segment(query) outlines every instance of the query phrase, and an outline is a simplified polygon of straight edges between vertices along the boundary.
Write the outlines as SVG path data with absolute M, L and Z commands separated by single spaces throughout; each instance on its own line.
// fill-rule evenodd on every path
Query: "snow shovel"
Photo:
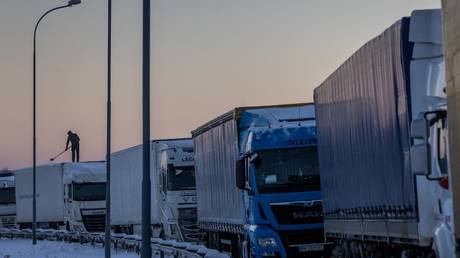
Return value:
M 68 150 L 68 148 L 64 150 L 58 154 L 53 158 L 50 159 L 50 161 L 53 161 L 64 153 Z

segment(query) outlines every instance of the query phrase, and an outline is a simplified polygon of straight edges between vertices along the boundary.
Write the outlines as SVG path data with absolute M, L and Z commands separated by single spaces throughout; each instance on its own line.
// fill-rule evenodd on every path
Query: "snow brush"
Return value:
M 53 161 L 64 153 L 68 150 L 68 148 L 64 150 L 58 154 L 54 157 L 49 160 L 52 161 Z

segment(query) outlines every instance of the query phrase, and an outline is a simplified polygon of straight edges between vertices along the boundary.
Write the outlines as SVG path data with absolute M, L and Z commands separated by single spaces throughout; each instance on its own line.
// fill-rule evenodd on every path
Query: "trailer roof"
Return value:
M 96 162 L 74 163 L 66 163 L 63 165 L 64 175 L 64 181 L 68 183 L 73 182 L 79 183 L 90 182 L 106 182 L 106 166 L 104 161 L 101 162 Z
M 48 164 L 37 165 L 36 167 L 37 169 L 39 168 L 54 167 L 59 166 L 63 166 L 64 163 L 50 163 Z M 27 173 L 32 171 L 32 166 L 28 166 L 30 167 L 25 167 L 18 169 L 14 171 L 14 174 Z
M 189 138 L 183 137 L 185 138 L 171 138 L 157 139 L 153 139 L 149 142 L 152 144 L 155 143 L 166 142 L 175 141 L 186 140 L 190 140 L 193 138 Z M 112 153 L 110 154 L 115 156 L 123 153 L 131 151 L 135 149 L 143 147 L 142 146 L 142 144 L 138 144 L 139 145 L 132 146 Z
M 85 162 L 80 162 L 74 163 L 70 162 L 52 163 L 38 165 L 36 166 L 37 168 L 50 167 L 59 166 L 63 167 L 69 164 L 74 164 L 74 166 L 91 166 L 91 164 L 96 164 L 105 163 L 105 161 L 83 161 Z M 25 167 L 17 169 L 13 171 L 13 174 L 27 172 L 32 170 L 32 166 L 28 166 L 30 167 Z
M 311 101 L 306 103 L 281 104 L 277 105 L 269 105 L 253 106 L 237 107 L 219 116 L 200 126 L 191 132 L 193 138 L 211 129 L 232 119 L 239 120 L 244 112 L 251 109 L 259 109 L 280 108 L 299 107 L 303 106 L 314 105 Z

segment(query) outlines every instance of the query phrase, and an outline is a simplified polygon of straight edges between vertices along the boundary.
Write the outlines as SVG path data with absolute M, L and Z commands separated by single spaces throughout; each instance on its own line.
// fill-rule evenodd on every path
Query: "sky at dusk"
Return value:
M 281 104 L 312 101 L 313 88 L 319 84 L 364 43 L 380 33 L 394 22 L 416 9 L 440 8 L 440 0 L 344 0 L 152 0 L 151 61 L 151 138 L 188 137 L 191 131 L 205 122 L 237 106 L 250 105 Z M 46 163 L 65 147 L 66 133 L 70 128 L 81 136 L 81 160 L 103 160 L 105 152 L 107 0 L 84 0 L 81 5 L 57 11 L 49 16 L 42 22 L 38 31 L 37 60 L 37 138 L 38 164 Z M 34 24 L 40 15 L 49 9 L 67 2 L 59 0 L 0 0 L 0 169 L 32 166 L 32 41 Z M 112 143 L 114 151 L 140 144 L 142 137 L 141 109 L 142 9 L 141 0 L 113 0 L 113 77 L 113 139 Z M 57 161 L 70 161 L 69 152 Z

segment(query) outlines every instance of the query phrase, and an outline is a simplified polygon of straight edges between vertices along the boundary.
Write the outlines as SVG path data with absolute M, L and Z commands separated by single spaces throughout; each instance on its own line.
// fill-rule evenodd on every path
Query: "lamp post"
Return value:
M 37 226 L 36 219 L 36 35 L 38 26 L 45 16 L 54 11 L 64 8 L 69 7 L 80 4 L 82 0 L 69 0 L 67 4 L 53 8 L 45 12 L 38 20 L 36 24 L 34 29 L 33 42 L 33 216 L 32 233 L 33 245 L 37 244 L 36 243 L 36 224 Z
M 106 152 L 106 211 L 105 234 L 105 258 L 111 258 L 111 226 L 110 222 L 111 218 L 111 193 L 110 189 L 111 171 L 111 110 L 111 38 L 112 28 L 111 30 L 112 16 L 112 0 L 108 0 L 108 24 L 107 31 L 108 29 L 107 46 L 107 113 Z
M 142 89 L 143 97 L 143 167 L 142 190 L 142 243 L 141 258 L 150 258 L 152 253 L 150 244 L 151 232 L 151 193 L 150 170 L 150 0 L 143 0 L 143 51 L 142 55 L 143 59 L 143 85 Z

